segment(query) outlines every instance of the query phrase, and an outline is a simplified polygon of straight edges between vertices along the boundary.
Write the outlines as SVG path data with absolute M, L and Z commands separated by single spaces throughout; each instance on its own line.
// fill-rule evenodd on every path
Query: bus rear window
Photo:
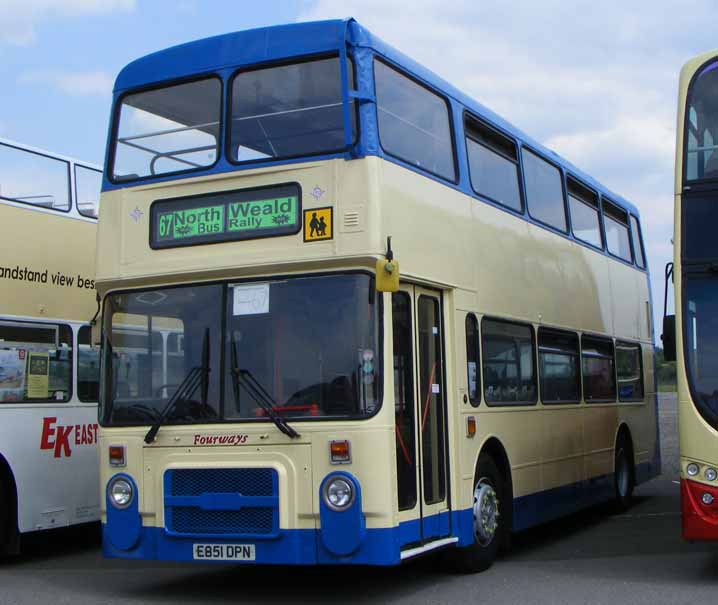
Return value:
M 125 96 L 121 103 L 113 150 L 112 177 L 116 182 L 199 169 L 213 165 L 217 159 L 220 127 L 221 97 L 222 84 L 216 77 L 155 89 Z
M 322 59 L 239 72 L 232 81 L 231 102 L 230 159 L 236 162 L 293 157 L 340 151 L 345 147 L 340 61 L 337 56 Z M 352 141 L 356 132 L 355 110 L 351 108 Z M 347 61 L 349 82 L 353 81 L 352 63 Z

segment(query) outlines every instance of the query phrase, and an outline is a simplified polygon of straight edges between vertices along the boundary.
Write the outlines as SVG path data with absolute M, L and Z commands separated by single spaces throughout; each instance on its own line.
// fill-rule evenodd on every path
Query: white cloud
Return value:
M 7 44 L 21 46 L 26 46 L 33 43 L 36 37 L 35 27 L 42 23 L 53 21 L 60 18 L 70 18 L 89 15 L 99 15 L 121 10 L 126 11 L 134 9 L 136 0 L 3 0 L 0 10 L 0 44 Z
M 73 72 L 37 71 L 26 73 L 19 77 L 20 82 L 29 84 L 51 86 L 67 94 L 79 96 L 96 95 L 110 95 L 113 87 L 113 79 L 109 74 L 103 71 Z
M 665 0 L 611 1 L 517 0 L 508 3 L 501 0 L 457 0 L 450 2 L 430 0 L 354 0 L 317 0 L 298 20 L 308 20 L 354 16 L 363 26 L 412 58 L 420 62 L 539 141 L 552 148 L 617 193 L 632 201 L 641 211 L 645 242 L 653 279 L 656 319 L 662 311 L 663 265 L 671 259 L 673 168 L 677 84 L 680 67 L 690 57 L 716 45 L 710 29 L 699 24 L 715 23 L 715 4 L 709 0 L 672 3 Z

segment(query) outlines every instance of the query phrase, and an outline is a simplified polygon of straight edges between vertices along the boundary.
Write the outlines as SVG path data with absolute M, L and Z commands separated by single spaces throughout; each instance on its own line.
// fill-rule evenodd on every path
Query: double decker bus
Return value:
M 100 520 L 97 460 L 97 402 L 99 390 L 99 352 L 91 347 L 89 323 L 98 309 L 94 284 L 97 220 L 102 174 L 98 167 L 5 140 L 0 140 L 0 322 L 0 554 L 17 553 L 22 533 Z
M 714 51 L 692 59 L 682 68 L 679 87 L 675 183 L 675 219 L 673 275 L 675 298 L 675 315 L 664 318 L 664 343 L 667 359 L 677 359 L 677 382 L 683 538 L 690 540 L 718 540 L 718 278 L 718 244 L 712 230 L 717 215 L 718 193 L 718 52 Z
M 111 557 L 275 564 L 394 564 L 441 548 L 460 570 L 486 569 L 512 533 L 607 499 L 628 507 L 634 486 L 659 472 L 649 277 L 635 207 L 354 22 L 337 20 L 272 27 L 228 34 L 163 50 L 127 65 L 116 79 L 102 198 L 97 284 L 103 300 L 100 453 L 104 553 Z M 162 372 L 151 334 L 157 324 L 170 328 L 183 340 L 170 372 Z M 120 360 L 128 325 L 142 347 L 143 363 L 129 373 Z

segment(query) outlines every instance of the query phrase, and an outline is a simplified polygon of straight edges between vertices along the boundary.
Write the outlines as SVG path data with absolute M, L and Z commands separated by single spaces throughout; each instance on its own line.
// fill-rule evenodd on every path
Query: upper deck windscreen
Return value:
M 208 78 L 192 82 L 126 95 L 121 102 L 113 147 L 114 157 L 111 175 L 116 182 L 151 176 L 156 176 L 207 167 L 215 163 L 218 155 L 220 125 L 222 82 L 217 78 Z
M 685 177 L 689 181 L 703 179 L 711 179 L 718 178 L 718 61 L 713 61 L 702 69 L 695 78 L 690 90 L 687 103 Z
M 232 81 L 231 92 L 232 113 L 230 135 L 230 159 L 236 162 L 301 156 L 342 150 L 344 146 L 344 130 L 340 62 L 338 56 L 317 60 L 267 67 L 238 73 Z M 356 131 L 354 110 L 350 114 L 352 122 L 352 140 Z M 349 79 L 353 81 L 352 64 L 348 61 Z

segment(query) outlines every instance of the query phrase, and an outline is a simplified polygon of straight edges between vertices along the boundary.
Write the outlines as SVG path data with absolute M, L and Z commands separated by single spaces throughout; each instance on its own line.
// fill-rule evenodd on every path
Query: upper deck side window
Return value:
M 230 159 L 235 162 L 293 157 L 341 151 L 345 146 L 340 58 L 336 57 L 318 59 L 242 71 L 235 76 L 231 85 L 231 117 L 229 153 Z M 352 141 L 356 139 L 356 113 L 353 106 L 350 111 L 352 134 Z M 347 61 L 349 82 L 354 81 L 352 61 Z
M 222 85 L 218 78 L 211 77 L 189 82 L 128 94 L 121 99 L 112 151 L 111 178 L 119 182 L 140 178 L 184 172 L 209 167 L 217 161 L 219 143 Z
M 523 210 L 519 182 L 519 173 L 518 154 L 516 145 L 510 138 L 506 137 L 493 129 L 473 119 L 467 118 L 465 122 L 466 144 L 471 184 L 475 192 L 509 208 L 520 212 Z
M 567 177 L 568 198 L 571 216 L 571 221 L 573 233 L 576 238 L 598 248 L 603 248 L 600 221 L 598 194 L 572 177 Z
M 641 268 L 645 268 L 646 264 L 645 261 L 640 224 L 635 216 L 631 215 L 630 218 L 631 231 L 634 254 L 636 260 L 636 264 Z
M 524 175 L 529 212 L 532 217 L 546 224 L 562 231 L 567 231 L 566 213 L 564 204 L 562 180 L 560 171 L 554 166 L 528 149 L 522 151 Z
M 70 195 L 69 162 L 4 144 L 0 144 L 0 198 L 65 212 L 70 210 Z
M 628 222 L 628 216 L 626 212 L 614 204 L 604 199 L 603 204 L 604 222 L 605 226 L 607 247 L 610 253 L 628 262 L 632 262 L 632 258 Z
M 426 87 L 416 82 L 379 60 L 375 60 L 374 65 L 378 126 L 381 145 L 385 152 L 421 169 L 453 182 L 456 178 L 456 172 L 449 107 L 446 100 Z
M 685 177 L 687 181 L 718 178 L 718 61 L 712 61 L 697 74 L 692 83 L 688 93 L 685 129 Z
M 79 165 L 74 165 L 75 177 L 75 194 L 77 208 L 80 214 L 92 218 L 98 218 L 102 180 L 102 171 L 89 168 Z

